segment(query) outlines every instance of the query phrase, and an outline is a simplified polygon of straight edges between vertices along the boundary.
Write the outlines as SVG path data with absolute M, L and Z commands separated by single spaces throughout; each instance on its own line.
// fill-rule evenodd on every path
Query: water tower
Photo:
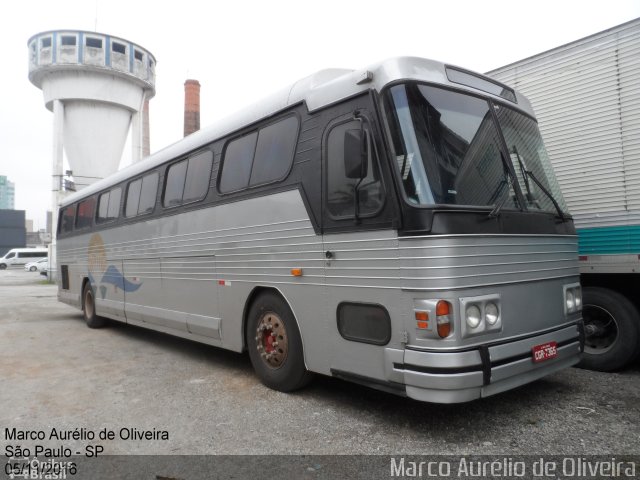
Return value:
M 29 80 L 43 91 L 45 105 L 54 115 L 53 156 L 53 228 L 56 229 L 58 205 L 62 191 L 63 165 L 63 149 L 66 154 L 78 190 L 117 171 L 129 130 L 132 134 L 132 157 L 134 162 L 149 154 L 148 139 L 148 119 L 144 119 L 145 103 L 155 95 L 155 58 L 150 52 L 130 41 L 104 34 L 74 30 L 58 30 L 39 33 L 29 39 Z

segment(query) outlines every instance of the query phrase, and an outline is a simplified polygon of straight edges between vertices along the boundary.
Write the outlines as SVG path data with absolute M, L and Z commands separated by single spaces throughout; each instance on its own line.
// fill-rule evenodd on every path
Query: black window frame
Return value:
M 222 153 L 217 182 L 217 190 L 220 195 L 228 195 L 248 189 L 253 163 L 255 156 L 255 151 L 259 134 L 257 130 L 252 130 L 244 133 L 225 142 Z M 252 153 L 248 170 L 248 174 L 246 178 L 246 182 L 245 186 L 241 186 L 230 190 L 222 191 L 222 181 L 229 148 L 235 143 L 239 141 L 245 141 L 251 136 L 255 136 L 255 140 L 253 142 Z
M 123 211 L 125 219 L 131 219 L 139 216 L 152 214 L 155 210 L 157 206 L 157 198 L 160 176 L 157 170 L 152 170 L 134 178 L 126 182 L 126 191 Z M 156 175 L 156 185 L 153 206 L 150 211 L 140 212 L 140 201 L 142 197 L 143 186 L 144 184 L 144 179 L 152 175 Z M 136 214 L 128 216 L 126 213 L 127 209 L 127 204 L 129 200 L 130 190 L 130 186 L 140 179 L 140 191 L 136 208 Z
M 298 112 L 292 111 L 278 117 L 270 121 L 248 130 L 246 130 L 226 140 L 223 147 L 216 182 L 216 189 L 218 194 L 223 196 L 258 188 L 282 182 L 287 179 L 292 170 L 296 155 L 297 147 L 299 141 L 301 125 L 301 120 Z M 288 167 L 282 177 L 255 184 L 251 184 L 251 179 L 256 157 L 256 153 L 260 137 L 260 130 L 274 125 L 289 118 L 295 118 L 297 123 L 297 127 L 293 141 L 293 146 Z M 224 170 L 228 147 L 234 142 L 253 134 L 256 134 L 256 139 L 253 148 L 253 155 L 246 185 L 243 187 L 232 190 L 224 191 L 221 189 L 222 177 Z
M 74 230 L 81 230 L 89 228 L 93 226 L 97 203 L 95 196 L 91 196 L 77 202 L 76 206 L 76 210 L 74 224 Z M 79 223 L 81 218 L 80 214 L 81 206 L 89 202 L 93 202 L 93 209 L 88 216 L 83 216 L 82 218 L 88 219 L 88 224 L 79 225 Z M 85 220 L 82 221 L 85 222 Z
M 74 230 L 76 213 L 77 209 L 77 205 L 75 204 L 68 205 L 60 210 L 58 230 L 58 233 L 63 235 L 72 233 Z M 65 229 L 65 214 L 68 209 L 73 209 L 73 213 L 70 217 L 72 218 L 71 222 L 71 226 L 69 229 Z
M 390 315 L 388 310 L 381 304 L 377 303 L 363 302 L 345 301 L 339 303 L 336 308 L 336 322 L 337 328 L 342 338 L 349 341 L 380 346 L 388 345 L 391 340 L 392 334 L 392 328 Z M 386 336 L 382 339 L 366 338 L 368 337 L 351 335 L 344 332 L 344 318 L 341 314 L 345 307 L 354 307 L 376 309 L 382 313 L 385 321 Z
M 158 171 L 153 171 L 141 177 L 142 181 L 140 194 L 140 198 L 138 204 L 138 212 L 137 216 L 142 215 L 152 214 L 155 210 L 157 205 L 157 200 L 160 183 L 160 176 Z M 145 180 L 155 175 L 155 183 L 153 195 L 150 197 L 151 201 L 150 206 L 151 208 L 146 210 L 143 212 L 140 211 L 145 190 Z
M 300 119 L 296 113 L 292 111 L 292 114 L 281 116 L 276 120 L 263 125 L 258 128 L 258 135 L 254 151 L 254 156 L 249 177 L 248 188 L 253 188 L 280 182 L 286 179 L 291 171 L 295 157 L 300 131 L 300 127 L 301 123 Z M 290 156 L 287 168 L 285 169 L 282 177 L 277 177 L 252 184 L 252 180 L 256 163 L 256 157 L 260 144 L 261 132 L 266 129 L 282 123 L 290 119 L 296 119 L 296 127 L 294 136 L 291 138 L 292 142 Z
M 322 186 L 323 192 L 323 208 L 328 218 L 336 222 L 355 220 L 355 202 L 354 204 L 354 212 L 346 215 L 334 215 L 328 207 L 329 165 L 329 150 L 328 146 L 331 133 L 338 127 L 345 124 L 354 122 L 354 117 L 350 115 L 349 117 L 343 117 L 332 122 L 328 125 L 322 143 L 323 155 L 322 153 L 323 170 L 327 169 L 323 174 Z M 372 212 L 365 213 L 359 212 L 358 219 L 367 219 L 377 217 L 384 211 L 388 198 L 388 190 L 384 180 L 385 175 L 383 169 L 381 155 L 376 145 L 376 138 L 374 125 L 368 118 L 362 117 L 365 132 L 369 139 L 369 144 L 371 149 L 372 161 L 372 165 L 377 167 L 382 193 L 382 201 L 378 209 Z
M 189 155 L 189 156 L 173 162 L 166 166 L 165 172 L 163 178 L 164 182 L 162 195 L 161 204 L 164 209 L 171 209 L 186 205 L 188 205 L 202 201 L 207 197 L 211 186 L 211 178 L 215 156 L 212 150 L 207 148 L 202 150 L 197 151 Z M 184 200 L 187 183 L 187 179 L 189 178 L 189 171 L 191 160 L 204 154 L 209 155 L 209 170 L 207 183 L 207 187 L 201 196 L 197 198 L 190 199 L 187 201 Z M 179 203 L 168 205 L 165 204 L 169 173 L 171 169 L 186 162 L 185 174 L 184 174 L 181 198 Z
M 95 225 L 100 225 L 110 223 L 115 221 L 121 217 L 122 213 L 121 209 L 122 197 L 122 186 L 117 186 L 101 193 L 97 196 L 97 200 L 95 212 Z M 110 210 L 113 191 L 120 190 L 117 212 L 117 215 L 114 217 L 109 217 L 108 214 Z M 107 204 L 107 216 L 103 219 L 99 216 L 100 206 L 100 201 L 104 195 L 110 195 Z

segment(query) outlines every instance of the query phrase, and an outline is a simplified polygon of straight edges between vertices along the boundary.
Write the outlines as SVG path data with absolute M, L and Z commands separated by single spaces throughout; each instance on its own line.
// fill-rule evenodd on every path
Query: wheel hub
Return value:
M 617 324 L 613 315 L 602 307 L 595 305 L 587 305 L 585 304 L 583 308 L 583 316 L 585 324 L 585 352 L 592 354 L 601 354 L 611 349 L 618 338 L 618 329 Z
M 278 315 L 272 312 L 269 312 L 262 315 L 258 323 L 255 339 L 256 341 L 256 348 L 263 362 L 269 367 L 275 369 L 280 367 L 286 360 L 288 353 L 288 340 L 286 330 L 282 321 Z

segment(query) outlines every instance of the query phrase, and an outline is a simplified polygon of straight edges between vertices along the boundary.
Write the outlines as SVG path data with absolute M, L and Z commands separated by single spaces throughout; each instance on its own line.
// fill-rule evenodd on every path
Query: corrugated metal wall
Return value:
M 492 71 L 487 74 L 523 92 L 532 103 L 548 150 L 564 195 L 578 227 L 637 223 L 640 219 L 640 18 L 630 22 L 558 48 Z

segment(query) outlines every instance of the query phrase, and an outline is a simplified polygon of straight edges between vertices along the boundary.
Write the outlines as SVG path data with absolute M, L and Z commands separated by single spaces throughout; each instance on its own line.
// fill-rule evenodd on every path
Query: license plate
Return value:
M 532 349 L 532 358 L 534 363 L 537 363 L 551 359 L 556 357 L 558 353 L 557 348 L 557 342 L 549 342 L 544 344 L 534 346 Z

